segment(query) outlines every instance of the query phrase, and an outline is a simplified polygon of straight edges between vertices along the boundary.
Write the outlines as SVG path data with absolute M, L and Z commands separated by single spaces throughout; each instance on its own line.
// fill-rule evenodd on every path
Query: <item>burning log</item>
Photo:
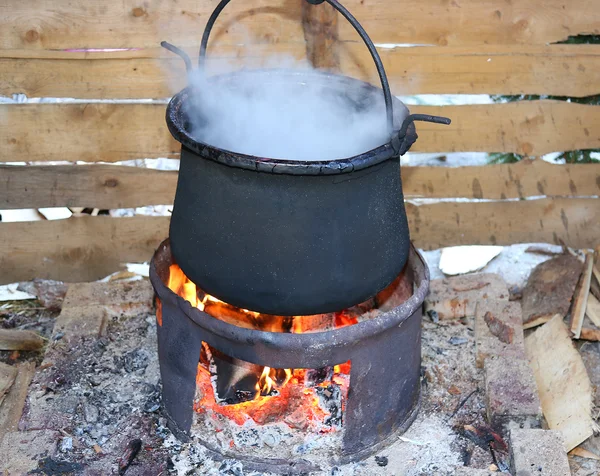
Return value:
M 306 371 L 305 380 L 305 387 L 313 387 L 327 381 L 331 380 L 333 373 L 333 368 L 329 366 L 318 369 L 310 369 Z
M 262 366 L 253 364 L 229 357 L 215 349 L 211 348 L 212 360 L 216 376 L 216 398 L 219 403 L 234 404 L 241 403 L 247 401 L 253 400 L 259 395 L 259 380 L 263 370 Z
M 220 301 L 216 301 L 208 300 L 204 305 L 204 312 L 218 319 L 233 325 L 250 329 L 257 329 L 254 316 L 244 312 L 240 309 L 229 305 Z
M 408 299 L 413 294 L 412 283 L 411 279 L 406 279 L 406 270 L 403 270 L 401 274 L 385 289 L 375 296 L 375 303 L 378 309 L 384 312 L 386 312 L 398 306 Z

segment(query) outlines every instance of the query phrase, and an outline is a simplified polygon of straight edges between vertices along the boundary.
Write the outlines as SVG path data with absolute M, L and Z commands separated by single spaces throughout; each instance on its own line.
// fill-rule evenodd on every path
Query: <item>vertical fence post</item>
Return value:
M 324 3 L 317 5 L 313 5 L 305 0 L 298 0 L 302 2 L 302 19 L 308 60 L 315 68 L 338 72 L 340 65 L 338 47 L 338 13 L 331 5 Z

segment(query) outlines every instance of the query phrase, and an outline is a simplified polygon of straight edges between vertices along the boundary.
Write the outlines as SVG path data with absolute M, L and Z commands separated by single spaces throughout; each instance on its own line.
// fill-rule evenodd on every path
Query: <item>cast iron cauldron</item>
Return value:
M 210 78 L 233 85 L 242 84 L 248 79 L 314 85 L 323 87 L 359 108 L 363 105 L 384 98 L 390 142 L 355 157 L 323 161 L 298 161 L 251 156 L 220 149 L 194 139 L 191 135 L 187 107 L 194 90 L 187 88 L 175 95 L 168 106 L 166 120 L 172 136 L 182 144 L 180 169 L 170 228 L 170 240 L 173 255 L 185 274 L 205 291 L 232 305 L 268 314 L 287 315 L 306 315 L 338 311 L 366 300 L 390 284 L 405 265 L 409 250 L 409 232 L 403 199 L 399 157 L 407 151 L 417 138 L 413 120 L 448 123 L 449 119 L 411 114 L 401 101 L 392 98 L 383 66 L 375 48 L 363 29 L 349 12 L 335 0 L 326 0 L 352 23 L 369 48 L 377 67 L 384 91 L 358 80 L 334 74 L 278 70 L 241 72 Z M 217 17 L 229 0 L 222 0 L 210 18 L 203 36 L 199 62 L 202 67 L 210 31 Z M 189 72 L 192 63 L 185 53 L 164 41 L 162 45 L 183 57 Z

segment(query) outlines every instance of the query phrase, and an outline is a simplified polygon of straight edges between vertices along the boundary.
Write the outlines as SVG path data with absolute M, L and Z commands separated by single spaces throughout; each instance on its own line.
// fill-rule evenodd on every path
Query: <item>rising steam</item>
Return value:
M 190 78 L 190 84 L 194 92 L 193 98 L 188 105 L 188 116 L 191 134 L 199 141 L 230 151 L 263 157 L 296 160 L 328 160 L 352 157 L 378 147 L 389 140 L 382 92 L 378 90 L 374 92 L 361 87 L 346 90 L 306 67 L 301 67 L 296 63 L 292 71 L 286 62 L 285 75 L 278 74 L 276 69 L 266 72 L 248 71 L 222 76 L 220 81 L 209 78 L 201 71 L 194 72 Z

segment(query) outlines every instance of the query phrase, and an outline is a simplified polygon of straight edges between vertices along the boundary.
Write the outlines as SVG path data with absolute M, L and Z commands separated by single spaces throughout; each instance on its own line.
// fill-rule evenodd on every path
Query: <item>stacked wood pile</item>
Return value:
M 113 163 L 131 159 L 179 156 L 179 145 L 171 137 L 164 122 L 165 101 L 141 102 L 136 99 L 165 99 L 185 85 L 184 63 L 159 47 L 160 40 L 168 40 L 196 54 L 202 29 L 216 1 L 140 2 L 133 0 L 106 3 L 5 0 L 0 21 L 0 95 L 24 94 L 30 97 L 76 98 L 77 102 L 0 104 L 0 162 L 22 165 L 0 165 L 0 210 L 45 207 L 123 208 L 172 203 L 177 173 L 127 167 Z M 441 2 L 437 0 L 403 3 L 378 0 L 345 0 L 345 4 L 378 44 L 414 43 L 434 46 L 380 48 L 394 94 L 527 94 L 583 96 L 600 93 L 600 45 L 553 45 L 571 35 L 600 33 L 600 11 L 587 0 L 524 0 L 517 2 Z M 422 249 L 459 244 L 507 244 L 521 242 L 563 242 L 574 248 L 591 247 L 600 230 L 600 164 L 552 166 L 535 160 L 511 165 L 454 168 L 406 167 L 402 171 L 406 198 L 464 198 L 470 201 L 446 201 L 408 206 L 412 238 Z M 0 224 L 0 283 L 39 277 L 73 281 L 96 279 L 109 273 L 126 261 L 147 261 L 158 244 L 167 234 L 169 217 L 84 217 L 61 220 Z M 257 0 L 231 3 L 220 18 L 209 51 L 212 71 L 227 71 L 245 65 L 258 66 L 269 54 L 284 53 L 296 58 L 308 57 L 315 65 L 376 82 L 375 71 L 367 51 L 349 25 L 324 6 L 311 6 L 300 0 Z M 412 108 L 413 112 L 443 115 L 454 119 L 450 127 L 420 124 L 415 152 L 514 152 L 534 158 L 550 152 L 600 147 L 600 106 L 541 100 L 514 103 Z

